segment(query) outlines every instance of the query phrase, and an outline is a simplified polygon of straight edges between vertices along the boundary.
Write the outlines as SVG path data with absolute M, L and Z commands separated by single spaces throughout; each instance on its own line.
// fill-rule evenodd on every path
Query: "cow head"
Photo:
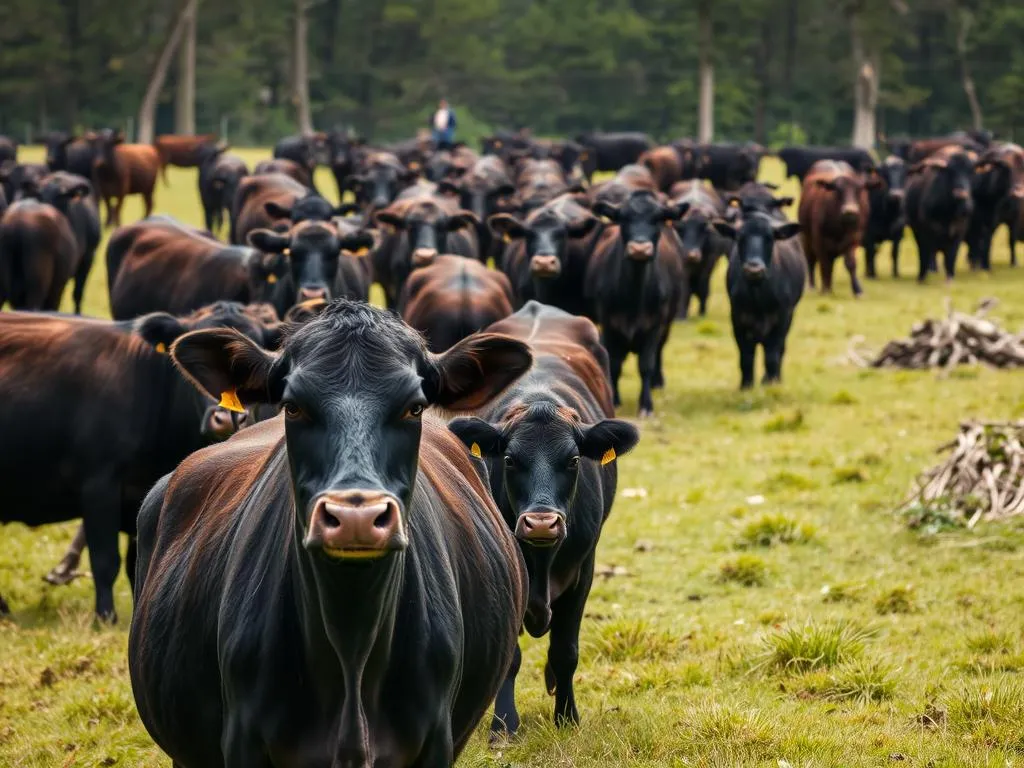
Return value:
M 881 181 L 890 207 L 898 207 L 902 206 L 908 174 L 906 163 L 900 157 L 890 156 L 877 168 L 877 176 Z
M 376 213 L 374 218 L 377 223 L 405 232 L 411 249 L 410 260 L 413 268 L 430 265 L 438 255 L 446 253 L 448 234 L 467 227 L 479 226 L 480 220 L 470 211 L 459 210 L 451 214 L 431 199 L 414 201 L 410 204 L 390 207 Z
M 985 197 L 994 202 L 1006 197 L 1018 200 L 1024 199 L 1024 149 L 1014 144 L 1004 144 L 986 151 L 975 165 L 975 174 L 973 186 L 974 194 L 979 197 Z
M 288 274 L 291 286 L 297 292 L 292 296 L 285 297 L 282 306 L 287 306 L 310 299 L 330 299 L 340 254 L 344 251 L 354 254 L 364 254 L 375 244 L 372 234 L 364 230 L 342 236 L 333 224 L 322 222 L 300 222 L 284 234 L 264 229 L 255 230 L 249 234 L 248 239 L 250 245 L 265 253 L 287 256 Z
M 763 213 L 756 212 L 744 219 L 738 229 L 728 222 L 715 220 L 714 225 L 719 234 L 734 241 L 733 258 L 738 259 L 744 278 L 754 282 L 759 282 L 771 277 L 773 266 L 772 260 L 775 242 L 791 238 L 800 233 L 800 224 L 793 222 L 782 223 Z
M 62 171 L 58 171 L 47 176 L 40 181 L 39 198 L 42 202 L 48 203 L 67 215 L 71 205 L 91 195 L 92 187 L 88 180 L 82 177 Z
M 158 354 L 165 355 L 178 338 L 189 332 L 210 329 L 230 329 L 261 347 L 272 348 L 280 343 L 281 325 L 271 307 L 269 314 L 265 306 L 240 304 L 235 302 L 217 302 L 183 317 L 176 317 L 161 311 L 140 317 L 133 324 L 133 331 Z M 200 434 L 206 439 L 214 442 L 224 440 L 251 422 L 250 412 L 234 412 L 220 405 L 214 400 L 206 400 L 200 418 Z
M 295 201 L 289 205 L 273 201 L 269 201 L 264 204 L 265 211 L 272 219 L 287 219 L 294 224 L 304 221 L 329 221 L 336 216 L 344 216 L 359 210 L 358 206 L 351 203 L 343 203 L 338 206 L 333 206 L 325 199 L 314 193 L 310 193 L 306 196 Z
M 531 357 L 526 344 L 498 334 L 473 334 L 439 356 L 428 352 L 421 337 L 394 314 L 362 303 L 339 300 L 286 337 L 280 354 L 269 353 L 247 337 L 234 331 L 218 330 L 193 333 L 178 339 L 171 352 L 182 371 L 205 393 L 219 398 L 225 393 L 245 406 L 261 403 L 279 405 L 284 414 L 285 442 L 297 519 L 295 528 L 297 537 L 318 568 L 335 569 L 349 563 L 366 564 L 407 548 L 409 527 L 417 525 L 411 503 L 416 482 L 424 411 L 431 406 L 458 411 L 474 410 L 486 404 L 530 367 Z
M 673 225 L 681 240 L 684 262 L 692 268 L 701 263 L 704 258 L 705 248 L 713 238 L 717 240 L 717 235 L 712 226 L 712 222 L 717 216 L 715 212 L 702 205 L 693 205 L 688 201 L 683 200 L 675 204 L 682 215 Z
M 605 217 L 619 226 L 621 239 L 624 244 L 627 259 L 640 263 L 648 263 L 654 259 L 663 225 L 679 219 L 683 212 L 682 206 L 675 204 L 666 206 L 660 203 L 654 193 L 646 190 L 637 190 L 632 192 L 623 204 L 615 204 L 605 200 L 599 200 L 594 204 L 593 211 L 596 215 Z
M 812 183 L 819 189 L 831 194 L 839 208 L 841 219 L 848 225 L 855 225 L 860 219 L 863 212 L 861 196 L 865 188 L 865 180 L 849 168 L 847 172 L 824 176 L 812 177 Z M 881 186 L 881 180 L 875 174 L 869 182 L 874 186 Z
M 394 157 L 383 158 L 371 156 L 368 161 L 368 166 L 363 172 L 350 177 L 345 181 L 345 188 L 354 191 L 357 201 L 367 206 L 372 210 L 379 210 L 388 206 L 398 195 L 400 191 L 417 179 L 418 173 L 405 167 Z
M 482 222 L 495 213 L 510 212 L 515 209 L 513 199 L 516 189 L 508 180 L 491 176 L 468 173 L 458 178 L 441 181 L 438 185 L 438 191 L 456 196 L 462 208 L 471 212 Z
M 124 132 L 118 129 L 104 129 L 92 135 L 91 142 L 94 148 L 94 167 L 114 167 L 116 163 L 116 148 L 125 141 Z
M 56 131 L 48 134 L 45 139 L 46 154 L 46 158 L 45 162 L 51 171 L 67 170 L 67 148 L 75 139 L 74 135 L 61 131 Z
M 581 217 L 570 221 L 553 211 L 541 209 L 533 213 L 524 221 L 510 214 L 496 214 L 490 217 L 488 223 L 493 233 L 507 242 L 518 239 L 523 239 L 533 278 L 543 280 L 556 278 L 563 272 L 569 241 L 585 237 L 597 226 L 599 220 L 588 213 Z

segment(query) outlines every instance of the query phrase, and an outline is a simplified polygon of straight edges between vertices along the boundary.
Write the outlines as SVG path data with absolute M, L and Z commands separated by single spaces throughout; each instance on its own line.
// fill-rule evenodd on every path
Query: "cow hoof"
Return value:
M 637 415 L 639 419 L 644 420 L 653 417 L 653 409 L 644 408 L 640 408 Z
M 83 572 L 76 570 L 70 570 L 58 565 L 42 578 L 48 583 L 55 586 L 60 586 L 70 584 L 76 579 L 83 576 Z

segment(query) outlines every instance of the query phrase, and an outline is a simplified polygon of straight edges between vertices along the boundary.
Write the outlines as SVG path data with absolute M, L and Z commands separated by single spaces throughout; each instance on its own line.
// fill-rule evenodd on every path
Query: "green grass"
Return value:
M 934 277 L 923 288 L 910 279 L 865 281 L 866 296 L 856 301 L 840 268 L 834 298 L 808 293 L 797 311 L 780 386 L 740 392 L 736 349 L 731 337 L 722 266 L 715 277 L 708 318 L 676 324 L 666 354 L 667 389 L 656 394 L 656 417 L 641 424 L 643 439 L 636 450 L 619 461 L 619 496 L 598 550 L 598 565 L 623 567 L 630 577 L 596 579 L 582 630 L 576 690 L 583 726 L 559 732 L 550 724 L 553 703 L 544 690 L 543 670 L 547 641 L 523 638 L 524 660 L 517 691 L 523 722 L 520 738 L 498 751 L 489 750 L 483 730 L 469 744 L 460 765 L 496 768 L 530 766 L 875 766 L 895 764 L 941 768 L 1020 765 L 1024 759 L 1024 630 L 1024 540 L 1020 523 L 984 525 L 973 531 L 927 519 L 915 530 L 895 514 L 917 472 L 935 462 L 935 447 L 953 438 L 962 419 L 1019 418 L 1024 412 L 1020 373 L 977 369 L 941 380 L 931 373 L 860 370 L 842 360 L 851 337 L 860 333 L 875 350 L 926 316 L 938 316 L 948 295 L 963 310 L 992 294 L 1002 301 L 994 313 L 1010 331 L 1024 327 L 1024 270 L 1009 269 L 1005 231 L 996 234 L 993 277 L 963 271 L 950 287 Z M 167 766 L 134 714 L 125 658 L 130 599 L 124 579 L 117 581 L 118 628 L 92 626 L 92 586 L 86 579 L 55 589 L 41 581 L 72 536 L 73 525 L 33 530 L 10 524 L 0 534 L 0 590 L 15 609 L 14 620 L 0 623 L 0 766 Z M 814 530 L 811 544 L 756 547 L 765 572 L 761 587 L 720 579 L 720 566 L 754 552 L 734 549 L 744 532 L 776 538 L 774 516 Z M 171 170 L 171 187 L 158 190 L 156 209 L 201 224 L 194 172 Z M 86 292 L 89 313 L 104 314 L 106 302 L 101 258 Z M 623 418 L 635 418 L 638 387 L 632 360 L 623 381 Z M 872 628 L 874 636 L 836 641 L 835 627 Z M 906 238 L 901 260 L 907 276 L 917 267 L 912 240 Z M 818 657 L 832 659 L 802 672 L 791 668 Z M 141 214 L 133 200 L 124 211 L 127 222 Z M 779 166 L 766 162 L 767 178 L 779 181 Z M 886 247 L 878 273 L 890 273 Z M 791 180 L 779 194 L 797 191 Z

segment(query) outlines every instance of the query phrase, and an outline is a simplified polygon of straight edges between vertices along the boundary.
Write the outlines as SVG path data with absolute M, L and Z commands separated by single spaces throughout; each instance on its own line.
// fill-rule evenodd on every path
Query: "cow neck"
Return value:
M 140 446 L 152 446 L 149 458 L 156 460 L 160 474 L 169 471 L 188 454 L 202 447 L 203 441 L 199 432 L 199 424 L 204 408 L 202 395 L 179 374 L 168 357 L 149 349 L 145 342 L 140 342 L 141 346 L 137 354 L 143 373 L 133 396 L 133 417 L 142 421 Z
M 368 563 L 333 563 L 320 554 L 307 551 L 302 544 L 304 532 L 296 513 L 291 545 L 297 554 L 294 560 L 298 565 L 297 604 L 305 637 L 308 669 L 326 712 L 337 711 L 339 693 L 342 699 L 335 743 L 338 755 L 365 755 L 373 763 L 371 734 L 380 716 L 381 688 L 386 679 L 405 567 L 405 552 L 388 554 L 384 560 Z M 341 690 L 335 685 L 340 676 Z

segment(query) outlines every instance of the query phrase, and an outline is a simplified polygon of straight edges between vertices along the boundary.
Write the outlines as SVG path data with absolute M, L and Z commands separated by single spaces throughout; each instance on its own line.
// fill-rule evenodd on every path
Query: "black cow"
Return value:
M 448 425 L 474 455 L 483 459 L 492 494 L 510 530 L 514 531 L 526 560 L 530 589 L 524 628 L 535 638 L 551 632 L 545 675 L 546 688 L 555 695 L 555 721 L 559 726 L 580 722 L 572 684 L 579 657 L 579 632 L 594 573 L 596 548 L 603 525 L 610 515 L 617 485 L 616 459 L 635 447 L 640 435 L 634 426 L 614 418 L 607 375 L 587 341 L 597 347 L 597 330 L 590 321 L 532 301 L 514 315 L 491 326 L 488 331 L 505 333 L 529 343 L 535 364 L 525 376 L 476 417 L 456 419 Z M 513 691 L 521 660 L 518 651 L 496 702 L 491 737 L 516 733 L 520 722 Z
M 596 171 L 617 171 L 625 165 L 636 163 L 643 153 L 656 145 L 650 137 L 640 132 L 620 132 L 618 133 L 590 133 L 577 136 L 574 140 L 582 149 L 579 159 L 585 177 L 589 183 Z
M 62 171 L 58 171 L 47 176 L 42 180 L 39 192 L 39 199 L 59 209 L 67 218 L 75 237 L 79 258 L 74 276 L 73 299 L 76 314 L 81 314 L 85 287 L 102 234 L 98 209 L 90 182 L 82 176 Z
M 182 319 L 158 312 L 133 321 L 119 322 L 26 313 L 0 313 L 0 394 L 6 407 L 0 410 L 0 481 L 8 490 L 0 514 L 0 523 L 19 521 L 32 527 L 83 518 L 96 591 L 96 613 L 103 619 L 116 620 L 112 588 L 120 565 L 118 531 L 134 533 L 137 510 L 150 485 L 205 442 L 200 432 L 214 416 L 208 407 L 215 402 L 199 394 L 178 374 L 165 351 L 177 337 L 189 330 L 216 327 L 233 327 L 260 344 L 265 343 L 265 328 L 237 305 L 214 305 Z M 126 570 L 130 580 L 134 578 L 134 547 L 130 547 Z
M 0 185 L 3 189 L 7 200 L 13 202 L 26 197 L 33 197 L 37 196 L 42 179 L 51 172 L 45 164 L 33 163 L 9 164 L 0 167 Z
M 719 233 L 734 240 L 726 278 L 734 336 L 739 349 L 742 389 L 753 386 L 756 349 L 759 344 L 764 348 L 765 384 L 781 381 L 781 369 L 786 343 L 796 306 L 802 296 L 807 277 L 805 258 L 796 235 L 800 234 L 800 226 L 793 222 L 781 223 L 765 213 L 753 212 L 745 217 L 738 228 L 727 222 L 715 222 Z
M 1010 238 L 1010 264 L 1016 266 L 1015 239 L 1015 229 L 1021 203 L 1024 198 L 1024 150 L 1018 144 L 1000 143 L 985 150 L 977 161 L 972 184 L 973 211 L 965 239 L 969 247 L 968 259 L 972 269 L 991 270 L 990 250 L 993 234 L 1000 224 L 1007 224 Z
M 336 182 L 339 200 L 343 197 L 346 189 L 346 180 L 355 173 L 360 163 L 362 155 L 367 151 L 365 140 L 340 131 L 332 131 L 327 134 L 326 141 L 326 149 L 330 167 Z
M 206 229 L 211 232 L 218 232 L 223 227 L 225 210 L 230 215 L 240 181 L 250 173 L 243 159 L 236 155 L 226 154 L 229 146 L 224 144 L 212 145 L 207 144 L 199 148 L 199 168 L 198 181 L 200 198 L 203 209 Z
M 354 191 L 356 200 L 363 208 L 367 216 L 372 216 L 375 212 L 383 209 L 396 199 L 401 191 L 415 182 L 418 176 L 417 172 L 405 167 L 396 155 L 388 152 L 374 152 L 367 155 L 358 171 L 347 179 L 345 188 Z
M 881 186 L 868 186 L 870 213 L 868 221 L 863 237 L 863 246 L 865 251 L 866 271 L 867 278 L 876 278 L 876 252 L 879 245 L 885 242 L 891 242 L 892 264 L 893 277 L 899 277 L 898 264 L 899 250 L 906 223 L 904 207 L 905 186 L 907 179 L 907 170 L 905 162 L 897 156 L 889 156 L 878 166 L 877 173 L 883 183 Z
M 714 222 L 725 217 L 727 212 L 725 205 L 717 193 L 699 182 L 691 181 L 673 197 L 673 204 L 678 207 L 682 215 L 673 225 L 681 240 L 684 276 L 678 317 L 687 317 L 692 296 L 697 296 L 700 317 L 706 314 L 711 278 L 719 258 L 728 254 L 732 242 L 721 237 L 713 227 Z
M 748 182 L 756 182 L 761 158 L 766 152 L 763 147 L 752 143 L 744 144 L 698 144 L 693 150 L 696 157 L 695 164 L 695 171 L 698 178 L 709 180 L 716 189 L 727 191 L 735 191 Z
M 861 148 L 851 147 L 791 146 L 780 149 L 776 154 L 786 165 L 786 173 L 787 177 L 796 175 L 802 184 L 806 176 L 815 163 L 821 160 L 829 160 L 846 162 L 856 171 L 864 173 L 875 167 L 875 161 L 869 152 Z
M 653 414 L 652 388 L 664 386 L 661 359 L 680 302 L 683 274 L 681 244 L 671 224 L 682 216 L 683 206 L 661 204 L 654 193 L 644 188 L 632 192 L 627 200 L 619 206 L 602 199 L 594 203 L 593 212 L 613 222 L 600 236 L 588 264 L 585 283 L 587 298 L 602 329 L 602 342 L 608 352 L 616 406 L 620 403 L 619 381 L 624 360 L 631 351 L 637 355 L 641 386 L 638 414 L 641 418 Z
M 959 146 L 951 145 L 941 149 L 910 169 L 905 198 L 907 222 L 914 234 L 918 247 L 920 260 L 918 280 L 923 283 L 929 271 L 936 269 L 936 254 L 942 251 L 947 281 L 954 277 L 959 248 L 965 237 L 974 206 L 971 188 L 975 162 L 971 155 Z
M 17 161 L 18 143 L 16 140 L 8 136 L 0 135 L 0 165 L 10 162 L 12 163 Z
M 442 181 L 438 186 L 439 192 L 457 195 L 461 208 L 472 212 L 482 224 L 476 228 L 482 255 L 500 261 L 500 241 L 492 238 L 490 229 L 486 223 L 493 214 L 511 212 L 514 206 L 512 199 L 516 189 L 508 175 L 504 164 L 497 156 L 489 155 L 478 159 L 469 170 L 458 178 Z
M 46 163 L 51 171 L 65 171 L 91 180 L 96 152 L 93 139 L 96 135 L 88 133 L 80 138 L 65 132 L 52 132 L 45 138 L 46 154 Z
M 321 132 L 312 134 L 287 136 L 279 140 L 273 148 L 273 158 L 290 160 L 298 164 L 308 171 L 310 187 L 316 192 L 315 179 L 315 171 L 318 163 L 322 161 L 327 145 L 327 135 Z
M 392 313 L 361 303 L 339 301 L 289 336 L 280 355 L 269 355 L 233 332 L 200 332 L 178 341 L 171 353 L 184 372 L 207 393 L 231 392 L 243 403 L 279 403 L 283 413 L 189 459 L 153 489 L 140 512 L 138 587 L 129 644 L 129 667 L 140 718 L 162 749 L 180 766 L 232 765 L 451 766 L 494 697 L 512 658 L 524 611 L 526 580 L 522 557 L 461 444 L 443 425 L 423 415 L 430 405 L 456 412 L 482 407 L 531 366 L 524 344 L 496 334 L 474 335 L 440 356 L 428 353 L 421 338 Z

